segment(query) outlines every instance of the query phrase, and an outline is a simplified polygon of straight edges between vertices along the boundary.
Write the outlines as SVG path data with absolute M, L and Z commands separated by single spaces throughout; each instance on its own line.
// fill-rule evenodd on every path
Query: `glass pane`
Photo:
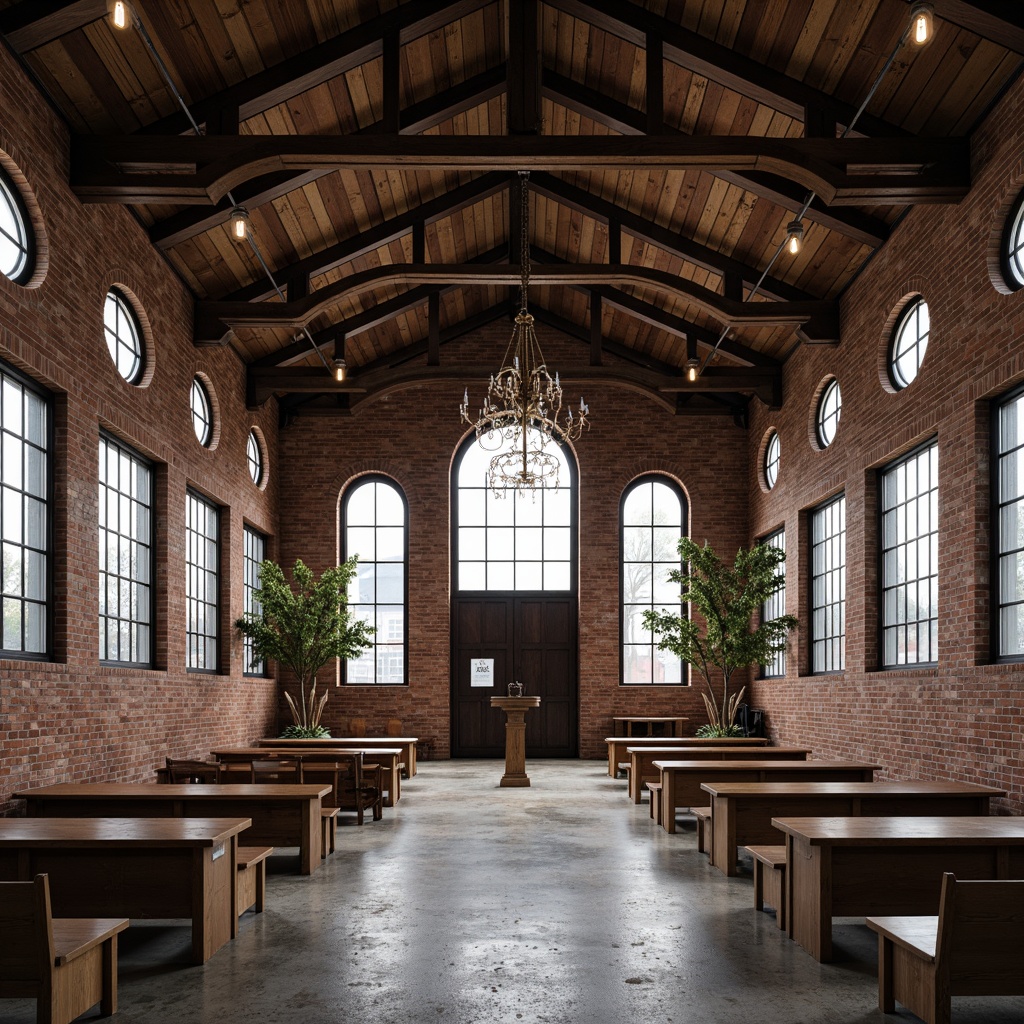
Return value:
M 354 554 L 358 555 L 360 560 L 371 561 L 376 560 L 375 530 L 371 527 L 349 527 L 346 532 L 346 552 L 349 557 Z
M 514 562 L 494 562 L 488 563 L 487 576 L 487 589 L 491 591 L 509 591 L 514 590 Z
M 359 563 L 355 577 L 350 580 L 348 594 L 350 602 L 359 604 L 366 603 L 373 603 L 376 599 L 376 575 L 374 563 Z
M 650 645 L 625 645 L 623 649 L 623 684 L 645 684 L 651 682 L 652 670 L 652 649 Z
M 517 562 L 515 566 L 515 579 L 516 589 L 521 591 L 528 590 L 541 590 L 543 586 L 542 567 L 540 562 Z
M 652 487 L 654 507 L 654 523 L 665 526 L 670 525 L 677 527 L 681 527 L 681 505 L 676 493 L 665 484 L 655 482 Z
M 517 560 L 540 560 L 542 556 L 542 529 L 535 527 L 522 528 L 518 526 L 515 530 L 515 555 Z
M 458 521 L 461 526 L 482 526 L 486 524 L 485 513 L 485 494 L 483 490 L 473 489 L 475 490 L 460 490 L 458 500 Z
M 652 530 L 648 527 L 624 527 L 622 532 L 623 536 L 623 560 L 629 562 L 650 561 L 653 553 L 652 544 Z
M 570 564 L 567 560 L 563 562 L 545 562 L 543 567 L 544 579 L 544 589 L 550 591 L 566 591 L 571 590 Z
M 397 603 L 404 603 L 405 595 L 404 575 L 405 571 L 404 563 L 390 563 L 388 564 L 379 564 L 377 568 L 377 593 L 376 600 L 380 602 Z
M 350 528 L 354 526 L 365 526 L 374 524 L 374 489 L 372 484 L 364 484 L 355 486 L 349 493 L 345 506 L 345 522 Z
M 405 531 L 403 527 L 385 527 L 376 529 L 376 540 L 377 544 L 376 557 L 377 561 L 403 561 L 405 557 Z
M 629 491 L 623 504 L 623 526 L 631 526 L 652 524 L 652 494 L 653 484 L 649 482 L 636 485 Z
M 394 526 L 405 527 L 405 511 L 404 504 L 400 495 L 394 487 L 386 483 L 376 482 L 377 504 L 377 526 Z
M 571 522 L 571 489 L 567 486 L 562 486 L 558 491 L 546 490 L 544 496 L 544 522 L 546 526 L 569 526 Z
M 516 494 L 513 501 L 514 511 L 514 520 L 517 526 L 539 526 L 543 523 L 546 506 L 546 495 L 522 494 Z
M 470 562 L 460 561 L 458 568 L 458 584 L 460 590 L 479 591 L 486 589 L 486 567 L 484 562 Z
M 486 531 L 481 528 L 460 528 L 458 536 L 459 550 L 458 554 L 460 562 L 482 560 L 486 558 Z
M 653 681 L 656 683 L 677 684 L 682 682 L 682 662 L 671 652 L 654 649 L 653 653 L 655 658 L 654 667 L 655 676 Z

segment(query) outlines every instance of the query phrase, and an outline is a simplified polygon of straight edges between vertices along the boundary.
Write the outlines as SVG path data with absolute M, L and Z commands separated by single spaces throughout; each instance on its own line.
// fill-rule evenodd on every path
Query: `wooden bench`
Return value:
M 117 1011 L 117 934 L 128 927 L 128 919 L 84 918 L 52 919 L 48 875 L 39 873 L 31 882 L 0 882 L 0 998 L 35 998 L 37 1002 L 37 1021 L 41 1024 L 68 1024 L 95 1004 L 100 1003 L 100 1016 L 110 1016 Z
M 262 913 L 265 905 L 266 873 L 266 860 L 274 851 L 274 847 L 239 847 L 237 851 L 237 893 L 236 898 L 238 917 L 252 907 L 255 913 Z
M 652 821 L 657 825 L 661 825 L 661 782 L 649 781 L 644 783 L 650 792 L 649 801 L 649 810 Z
M 696 820 L 697 846 L 698 851 L 710 854 L 711 850 L 712 833 L 710 825 L 711 813 L 711 806 L 690 808 Z
M 753 857 L 754 901 L 755 910 L 763 912 L 765 903 L 774 908 L 776 913 L 776 922 L 779 929 L 785 929 L 785 893 L 786 849 L 784 845 L 754 845 L 744 847 L 745 851 Z
M 879 934 L 879 1008 L 886 1013 L 894 1013 L 897 1000 L 929 1024 L 948 1024 L 951 1020 L 951 996 L 972 995 L 1024 995 L 1024 974 L 1021 970 L 1021 950 L 1024 945 L 1024 881 L 959 881 L 949 872 L 943 875 L 938 917 L 867 917 L 867 925 Z

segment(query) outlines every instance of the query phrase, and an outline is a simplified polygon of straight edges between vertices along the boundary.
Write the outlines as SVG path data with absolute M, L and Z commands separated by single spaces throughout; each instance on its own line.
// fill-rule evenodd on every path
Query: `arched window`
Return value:
M 898 390 L 905 388 L 916 379 L 928 347 L 930 328 L 929 308 L 923 298 L 919 297 L 910 302 L 900 315 L 893 333 L 889 354 L 889 368 L 891 384 Z
M 646 476 L 634 481 L 624 493 L 620 504 L 622 684 L 627 685 L 650 684 L 679 684 L 685 682 L 681 660 L 670 652 L 657 649 L 657 638 L 643 626 L 643 612 L 650 610 L 659 610 L 681 615 L 685 613 L 678 584 L 669 581 L 669 571 L 682 569 L 677 544 L 686 531 L 686 501 L 679 487 L 666 476 Z
M 460 591 L 569 591 L 575 589 L 574 497 L 575 489 L 575 467 L 559 444 L 530 427 L 527 443 L 532 447 L 541 447 L 559 461 L 559 486 L 538 487 L 534 492 L 496 494 L 488 485 L 488 470 L 492 458 L 512 445 L 507 440 L 497 449 L 486 449 L 472 436 L 460 453 L 456 475 L 456 589 Z
M 833 378 L 827 385 L 821 395 L 818 405 L 816 419 L 817 435 L 819 444 L 822 449 L 826 448 L 834 441 L 841 415 L 842 401 L 841 391 L 837 380 Z
M 16 187 L 5 172 L 0 167 L 0 274 L 17 283 L 23 283 L 31 276 L 33 268 L 32 244 L 28 218 L 23 203 Z
M 348 599 L 351 614 L 368 622 L 376 628 L 372 646 L 356 658 L 343 663 L 343 680 L 348 685 L 384 684 L 399 685 L 406 683 L 407 647 L 407 581 L 408 549 L 406 500 L 400 488 L 391 479 L 376 475 L 361 478 L 346 492 L 342 513 L 343 554 L 346 559 L 355 554 L 359 556 L 357 576 L 350 583 Z

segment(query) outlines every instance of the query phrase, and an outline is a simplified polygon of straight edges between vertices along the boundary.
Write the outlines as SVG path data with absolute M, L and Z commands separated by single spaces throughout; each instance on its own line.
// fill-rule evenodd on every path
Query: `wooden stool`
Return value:
M 617 771 L 616 776 L 620 772 L 625 774 L 628 783 L 630 766 L 630 762 L 619 762 L 617 765 Z
M 336 847 L 336 835 L 339 807 L 321 807 L 321 858 L 325 859 L 328 853 L 334 854 Z
M 262 913 L 265 905 L 266 867 L 266 859 L 273 853 L 274 847 L 239 847 L 237 851 L 237 866 L 238 870 L 236 896 L 237 908 L 239 917 L 251 907 L 258 913 Z
M 763 911 L 766 902 L 775 908 L 777 925 L 781 930 L 786 928 L 784 889 L 785 890 L 786 857 L 785 846 L 756 845 L 743 848 L 753 857 L 755 910 Z
M 710 826 L 711 806 L 690 808 L 696 819 L 697 847 L 698 851 L 711 855 L 712 843 L 712 834 Z
M 650 792 L 649 801 L 649 811 L 652 821 L 657 825 L 662 825 L 662 815 L 661 794 L 662 786 L 661 782 L 649 781 L 645 783 Z

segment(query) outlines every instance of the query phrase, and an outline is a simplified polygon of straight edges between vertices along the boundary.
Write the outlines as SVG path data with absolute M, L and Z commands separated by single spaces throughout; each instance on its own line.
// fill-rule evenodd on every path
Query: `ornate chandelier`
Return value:
M 490 378 L 486 397 L 476 419 L 470 417 L 468 387 L 460 407 L 461 419 L 472 426 L 482 447 L 492 450 L 503 449 L 490 460 L 487 483 L 496 496 L 504 496 L 510 491 L 533 492 L 542 487 L 558 488 L 560 460 L 547 449 L 551 441 L 577 440 L 588 426 L 589 408 L 581 397 L 577 416 L 569 409 L 562 423 L 563 394 L 557 371 L 553 378 L 548 371 L 534 330 L 534 318 L 528 311 L 528 291 L 530 272 L 528 185 L 529 172 L 520 171 L 521 207 L 520 310 L 515 319 L 515 327 L 500 370 Z

